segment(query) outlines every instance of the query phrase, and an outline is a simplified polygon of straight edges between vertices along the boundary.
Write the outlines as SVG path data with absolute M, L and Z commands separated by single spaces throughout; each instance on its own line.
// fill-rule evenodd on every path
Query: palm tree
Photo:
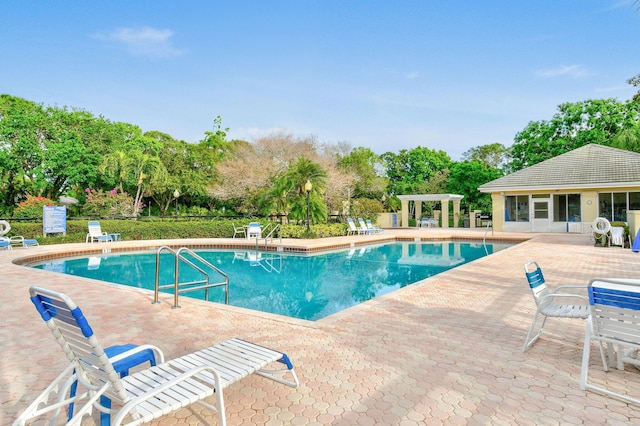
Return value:
M 140 208 L 143 195 L 150 191 L 153 184 L 156 183 L 161 184 L 166 178 L 166 169 L 158 156 L 148 154 L 140 152 L 134 152 L 128 164 L 137 182 L 136 193 L 134 200 L 133 216 L 137 216 Z
M 107 176 L 112 178 L 116 178 L 119 191 L 124 193 L 123 184 L 129 172 L 128 168 L 128 164 L 130 160 L 126 152 L 119 150 L 104 156 L 103 161 L 99 169 L 103 173 Z
M 274 194 L 286 194 L 286 202 L 289 212 L 289 217 L 294 220 L 305 220 L 307 213 L 306 195 L 305 184 L 309 181 L 312 185 L 312 189 L 309 195 L 311 218 L 315 221 L 325 221 L 327 217 L 327 209 L 323 199 L 323 195 L 326 188 L 327 180 L 327 173 L 320 165 L 309 160 L 303 157 L 299 157 L 298 161 L 290 165 L 285 173 L 275 180 Z

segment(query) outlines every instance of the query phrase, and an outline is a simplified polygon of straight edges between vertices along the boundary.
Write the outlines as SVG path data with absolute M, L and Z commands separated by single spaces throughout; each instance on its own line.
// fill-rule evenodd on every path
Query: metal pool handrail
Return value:
M 208 289 L 212 287 L 225 286 L 225 303 L 228 304 L 229 282 L 228 276 L 222 271 L 186 247 L 175 250 L 167 246 L 161 246 L 156 253 L 156 263 L 154 293 L 153 305 L 159 303 L 159 290 L 174 287 L 174 304 L 172 308 L 180 308 L 178 301 L 179 293 L 183 293 L 205 289 L 205 300 L 208 300 Z M 174 278 L 174 283 L 170 284 L 160 285 L 159 281 L 160 269 L 160 256 L 163 251 L 167 251 L 173 254 L 175 259 Z M 204 275 L 205 279 L 182 283 L 179 282 L 179 275 L 180 261 L 182 261 L 190 266 L 197 271 Z M 222 282 L 211 283 L 209 279 L 209 274 L 202 268 L 194 263 L 183 255 L 184 251 L 189 254 L 208 268 L 216 272 L 225 278 Z

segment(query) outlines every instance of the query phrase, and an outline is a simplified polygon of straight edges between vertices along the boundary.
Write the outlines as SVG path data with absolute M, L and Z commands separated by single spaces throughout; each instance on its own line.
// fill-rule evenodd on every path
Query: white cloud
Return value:
M 417 71 L 413 71 L 405 73 L 405 78 L 410 79 L 415 79 L 419 77 L 420 75 L 421 74 Z
M 249 141 L 258 139 L 266 136 L 288 131 L 284 127 L 261 128 L 252 127 L 250 128 L 244 128 L 240 127 L 236 129 L 232 129 L 233 138 L 245 140 Z
M 98 33 L 94 36 L 96 39 L 111 43 L 122 45 L 128 52 L 134 55 L 156 57 L 169 57 L 181 55 L 182 51 L 172 46 L 171 39 L 174 34 L 173 30 L 161 30 L 149 27 L 135 28 L 130 28 L 122 27 L 109 32 Z
M 570 65 L 566 66 L 564 65 L 559 67 L 551 69 L 541 70 L 536 73 L 539 77 L 548 78 L 562 77 L 564 76 L 577 78 L 587 76 L 588 72 L 580 65 Z

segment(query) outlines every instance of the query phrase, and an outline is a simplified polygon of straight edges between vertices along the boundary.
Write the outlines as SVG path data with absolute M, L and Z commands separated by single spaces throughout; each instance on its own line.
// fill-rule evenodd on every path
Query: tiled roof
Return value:
M 514 190 L 552 189 L 571 188 L 604 188 L 618 186 L 640 186 L 640 154 L 638 153 L 594 144 L 589 144 L 578 148 L 480 186 L 479 191 L 484 192 L 492 192 Z

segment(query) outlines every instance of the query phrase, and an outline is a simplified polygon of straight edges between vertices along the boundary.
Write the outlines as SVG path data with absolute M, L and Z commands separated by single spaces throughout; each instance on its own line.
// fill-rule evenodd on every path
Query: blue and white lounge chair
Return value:
M 117 362 L 132 355 L 132 351 L 139 351 L 154 348 L 149 346 L 139 346 L 112 357 L 103 349 L 82 312 L 69 297 L 62 293 L 34 286 L 30 288 L 31 300 L 63 350 L 70 364 L 25 410 L 14 422 L 14 426 L 23 425 L 29 420 L 48 418 L 52 424 L 56 424 L 60 411 L 73 403 L 76 409 L 68 424 L 80 425 L 84 415 L 90 415 L 93 409 L 111 415 L 111 425 L 140 425 L 196 402 L 218 413 L 220 425 L 226 425 L 223 394 L 224 388 L 253 373 L 263 376 L 292 387 L 299 387 L 299 382 L 289 358 L 283 353 L 239 339 L 231 339 L 205 349 L 133 373 L 122 378 L 114 366 Z M 71 386 L 76 380 L 81 390 L 73 396 L 66 397 Z M 275 361 L 285 364 L 286 368 L 276 370 L 264 369 Z M 215 405 L 202 401 L 215 394 L 217 399 Z M 292 376 L 292 380 L 285 380 L 281 375 L 288 373 Z M 111 403 L 104 405 L 102 397 L 107 397 Z M 163 359 L 160 350 L 157 358 Z
M 26 248 L 30 247 L 39 246 L 38 240 L 34 239 L 26 239 L 22 236 L 11 236 L 10 239 L 11 245 L 14 247 L 21 247 Z
M 349 217 L 350 218 L 347 218 L 348 227 L 347 231 L 347 235 L 352 235 L 359 234 L 361 233 L 357 227 L 353 219 Z
M 11 250 L 12 248 L 11 242 L 9 238 L 4 237 L 0 237 L 0 250 Z
M 359 233 L 366 234 L 373 234 L 373 230 L 370 230 L 367 226 L 363 218 L 358 218 L 359 227 L 358 229 Z
M 589 282 L 588 289 L 591 311 L 591 315 L 588 320 L 584 340 L 580 387 L 584 390 L 591 390 L 629 402 L 640 405 L 640 399 L 629 394 L 619 392 L 625 390 L 624 380 L 609 380 L 614 386 L 605 389 L 605 385 L 593 385 L 588 383 L 588 373 L 591 344 L 592 340 L 598 343 L 604 371 L 609 371 L 602 343 L 606 343 L 609 350 L 610 364 L 614 362 L 613 347 L 617 348 L 617 368 L 623 371 L 625 362 L 640 368 L 640 360 L 636 355 L 640 349 L 640 279 L 622 279 L 596 278 Z
M 87 243 L 91 242 L 92 243 L 96 241 L 99 242 L 113 242 L 113 236 L 101 230 L 100 222 L 94 221 L 88 221 L 88 232 L 86 236 L 86 241 Z
M 535 261 L 530 261 L 524 264 L 525 274 L 532 292 L 537 308 L 522 349 L 522 353 L 526 351 L 535 343 L 542 333 L 547 317 L 566 318 L 576 318 L 585 319 L 589 317 L 590 313 L 589 302 L 586 296 L 586 286 L 559 286 L 552 293 L 548 289 L 540 267 Z M 539 315 L 543 317 L 537 333 L 532 337 Z M 573 293 L 564 293 L 569 288 Z M 584 292 L 584 295 L 574 293 L 576 292 Z
M 371 220 L 366 220 L 366 225 L 370 233 L 379 233 L 384 232 L 384 229 L 380 228 L 377 224 L 373 224 Z

